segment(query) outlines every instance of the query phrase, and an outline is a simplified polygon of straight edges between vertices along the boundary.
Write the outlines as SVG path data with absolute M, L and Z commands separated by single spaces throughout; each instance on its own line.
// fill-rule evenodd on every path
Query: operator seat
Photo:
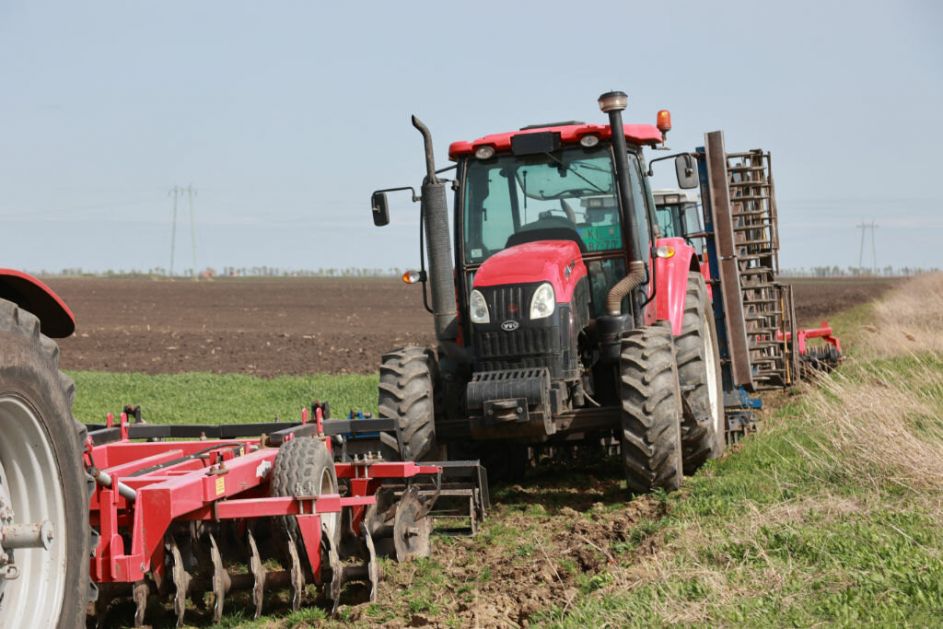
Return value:
M 505 247 L 510 247 L 525 243 L 546 240 L 566 240 L 575 242 L 579 248 L 582 254 L 586 255 L 587 249 L 585 243 L 577 231 L 575 225 L 568 219 L 557 216 L 547 216 L 522 226 L 518 231 L 508 237 Z

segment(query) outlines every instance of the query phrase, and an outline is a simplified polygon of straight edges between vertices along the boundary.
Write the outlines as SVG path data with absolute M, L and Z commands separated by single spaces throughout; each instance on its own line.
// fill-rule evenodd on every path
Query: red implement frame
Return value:
M 421 475 L 441 473 L 439 466 L 400 462 L 357 461 L 335 464 L 337 477 L 351 479 L 349 497 L 332 494 L 315 497 L 269 497 L 269 479 L 278 449 L 265 446 L 262 439 L 205 440 L 154 442 L 129 441 L 127 437 L 127 414 L 121 414 L 121 440 L 101 445 L 87 444 L 86 465 L 98 482 L 90 503 L 90 521 L 101 537 L 90 566 L 91 578 L 98 583 L 118 582 L 131 583 L 143 579 L 146 573 L 164 577 L 164 539 L 174 521 L 252 519 L 295 514 L 312 571 L 317 576 L 320 567 L 321 515 L 350 508 L 355 531 L 362 520 L 366 507 L 375 502 L 375 493 L 384 479 L 408 479 Z
M 827 321 L 823 321 L 818 328 L 800 329 L 796 331 L 796 339 L 798 352 L 800 356 L 807 354 L 807 340 L 814 338 L 821 338 L 824 342 L 833 347 L 839 352 L 841 352 L 841 347 L 839 339 L 833 335 L 833 331 Z M 777 341 L 784 341 L 788 342 L 792 340 L 792 335 L 789 331 L 784 334 L 777 332 Z

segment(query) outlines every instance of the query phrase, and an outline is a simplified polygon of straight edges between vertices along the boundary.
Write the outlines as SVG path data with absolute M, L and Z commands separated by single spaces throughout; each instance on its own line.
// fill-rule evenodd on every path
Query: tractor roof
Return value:
M 520 130 L 484 136 L 473 141 L 461 141 L 453 142 L 449 148 L 449 157 L 454 160 L 465 155 L 473 154 L 476 149 L 482 146 L 489 145 L 493 146 L 497 152 L 511 150 L 511 138 L 518 135 L 547 132 L 556 132 L 560 134 L 563 144 L 576 144 L 585 135 L 597 135 L 600 140 L 610 139 L 610 126 L 603 124 L 595 124 L 577 123 L 556 126 L 528 127 Z M 640 145 L 655 145 L 663 142 L 662 134 L 655 125 L 647 124 L 624 124 L 625 138 L 627 142 Z

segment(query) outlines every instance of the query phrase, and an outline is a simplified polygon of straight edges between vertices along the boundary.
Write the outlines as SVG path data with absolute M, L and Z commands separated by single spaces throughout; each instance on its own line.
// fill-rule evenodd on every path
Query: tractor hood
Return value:
M 588 274 L 578 246 L 574 241 L 562 240 L 544 240 L 525 243 L 507 248 L 487 259 L 475 273 L 473 288 L 548 282 L 552 285 L 558 303 L 570 303 L 576 284 Z

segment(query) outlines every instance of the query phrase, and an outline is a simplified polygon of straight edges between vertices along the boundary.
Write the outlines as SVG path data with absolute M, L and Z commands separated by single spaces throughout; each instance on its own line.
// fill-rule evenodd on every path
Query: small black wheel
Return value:
M 382 357 L 378 395 L 379 417 L 395 419 L 399 459 L 406 461 L 420 460 L 434 451 L 436 445 L 435 434 L 434 376 L 434 361 L 431 351 L 421 347 L 414 346 L 391 351 Z
M 270 493 L 274 496 L 317 497 L 322 495 L 338 493 L 338 483 L 333 458 L 322 440 L 315 437 L 300 437 L 287 442 L 280 447 L 273 466 Z M 341 513 L 321 514 L 322 532 L 329 538 L 331 546 L 336 550 L 340 541 L 341 531 Z M 295 516 L 285 516 L 280 519 L 284 530 L 291 535 L 298 547 L 299 551 L 304 550 L 303 543 Z M 303 563 L 307 564 L 306 553 L 299 552 Z M 326 565 L 324 558 L 321 565 Z
M 622 417 L 621 449 L 629 492 L 635 494 L 647 493 L 657 489 L 672 491 L 678 489 L 682 481 L 682 462 L 681 437 L 682 405 L 675 354 L 671 332 L 668 328 L 658 325 L 629 331 L 623 338 L 620 356 Z
M 686 300 L 681 333 L 675 340 L 679 377 L 682 390 L 682 396 L 686 406 L 682 426 L 682 445 L 684 474 L 691 475 L 708 460 L 722 455 L 725 448 L 725 422 L 721 365 L 715 322 L 703 277 L 698 272 L 690 272 L 688 280 Z
M 82 462 L 86 428 L 74 420 L 71 412 L 74 393 L 73 381 L 58 370 L 59 350 L 55 342 L 41 334 L 39 319 L 8 301 L 0 300 L 0 526 L 48 523 L 44 544 L 33 548 L 8 548 L 1 552 L 14 562 L 0 567 L 0 627 L 57 627 L 70 629 L 84 625 L 89 594 L 90 525 L 88 516 L 90 484 Z M 7 578 L 11 570 L 18 573 L 17 578 Z

